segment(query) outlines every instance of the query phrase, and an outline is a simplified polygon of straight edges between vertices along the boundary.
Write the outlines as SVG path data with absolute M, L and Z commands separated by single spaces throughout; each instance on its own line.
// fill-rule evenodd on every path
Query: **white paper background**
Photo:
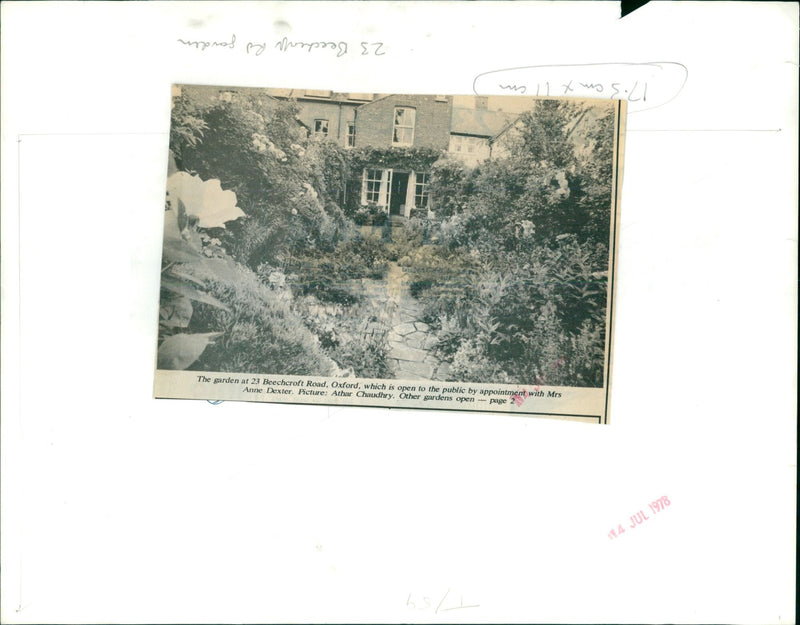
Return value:
M 652 3 L 620 21 L 616 3 L 132 3 L 2 4 L 2 367 L 2 622 L 65 622 L 475 621 L 484 622 L 793 622 L 795 575 L 795 444 L 798 7 L 791 3 Z M 690 74 L 682 94 L 664 107 L 629 115 L 624 171 L 610 427 L 495 415 L 153 400 L 152 388 L 171 82 L 314 88 L 364 92 L 469 93 L 477 73 L 522 65 L 649 61 L 683 62 Z M 250 57 L 218 49 L 200 53 L 177 44 L 178 38 L 227 40 L 234 31 L 238 40 L 347 40 L 349 55 L 291 52 Z M 664 494 L 673 504 L 640 527 L 610 541 L 606 533 Z M 360 40 L 385 42 L 384 57 L 361 57 L 356 49 Z

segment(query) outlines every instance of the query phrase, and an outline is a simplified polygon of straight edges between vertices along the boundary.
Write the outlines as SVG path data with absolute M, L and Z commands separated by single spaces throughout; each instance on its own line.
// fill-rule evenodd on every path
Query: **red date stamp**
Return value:
M 648 504 L 650 512 L 653 516 L 665 510 L 671 503 L 667 496 L 663 496 L 658 499 Z M 638 512 L 630 516 L 630 524 L 627 529 L 633 529 L 647 521 L 651 518 L 646 514 L 645 510 L 641 509 Z M 616 539 L 627 530 L 619 523 L 617 529 L 611 529 L 608 534 L 609 539 Z
M 521 393 L 516 393 L 511 396 L 510 402 L 516 404 L 517 408 L 529 397 L 544 397 L 545 393 L 541 390 L 541 386 L 547 381 L 544 375 L 536 375 L 536 385 L 530 394 L 524 387 Z M 555 370 L 566 363 L 565 358 L 560 358 L 550 365 L 550 369 Z M 561 397 L 561 393 L 548 390 L 547 397 Z

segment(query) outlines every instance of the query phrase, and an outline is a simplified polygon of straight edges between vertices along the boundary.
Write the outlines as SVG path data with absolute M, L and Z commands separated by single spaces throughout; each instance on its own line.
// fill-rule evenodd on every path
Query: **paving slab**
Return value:
M 428 338 L 427 334 L 422 332 L 416 331 L 404 337 L 404 343 L 407 345 L 416 349 L 420 349 L 424 351 L 429 351 L 425 346 L 426 339 Z
M 393 358 L 398 358 L 402 360 L 422 363 L 428 355 L 426 351 L 417 349 L 398 343 L 390 344 L 390 356 Z
M 429 365 L 422 363 L 411 363 L 405 362 L 399 367 L 396 374 L 399 379 L 432 379 L 433 373 L 433 368 Z
M 370 297 L 370 304 L 373 310 L 372 314 L 379 319 L 380 323 L 366 327 L 364 334 L 381 335 L 383 329 L 388 351 L 389 362 L 393 365 L 395 379 L 443 380 L 449 373 L 449 367 L 437 359 L 433 351 L 438 339 L 429 325 L 420 320 L 422 316 L 422 306 L 410 293 L 408 277 L 400 266 L 395 263 L 389 266 L 385 279 L 363 279 L 360 284 L 363 292 Z
M 399 335 L 404 336 L 415 332 L 416 329 L 413 323 L 401 323 L 393 327 L 393 331 Z

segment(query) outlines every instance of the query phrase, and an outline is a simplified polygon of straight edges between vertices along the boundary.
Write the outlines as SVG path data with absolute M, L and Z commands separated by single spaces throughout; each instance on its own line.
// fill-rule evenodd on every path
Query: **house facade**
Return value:
M 268 89 L 267 93 L 273 98 L 281 100 L 293 99 L 299 104 L 298 121 L 306 127 L 312 139 L 333 141 L 344 148 L 359 148 L 358 153 L 369 157 L 359 160 L 357 176 L 347 182 L 346 202 L 351 206 L 378 207 L 393 216 L 408 217 L 413 213 L 429 214 L 434 208 L 435 199 L 430 194 L 431 166 L 441 156 L 448 155 L 470 167 L 492 157 L 498 136 L 506 133 L 520 114 L 489 108 L 489 97 L 458 97 L 459 105 L 455 105 L 453 96 L 398 94 L 384 95 L 289 89 Z
M 394 94 L 381 97 L 356 109 L 355 122 L 356 132 L 355 147 L 398 152 L 415 148 L 423 148 L 443 154 L 448 148 L 450 140 L 450 123 L 452 111 L 452 97 L 443 95 L 416 95 Z M 430 164 L 420 166 L 419 162 L 410 157 L 405 161 L 399 156 L 390 160 L 390 166 L 380 162 L 366 163 L 361 173 L 360 205 L 365 206 L 373 205 L 383 208 L 388 214 L 408 217 L 412 210 L 431 211 L 432 205 L 429 191 L 430 177 Z
M 475 97 L 475 108 L 459 107 L 454 107 L 452 112 L 448 152 L 453 157 L 472 167 L 492 156 L 491 147 L 495 137 L 506 129 L 514 120 L 518 118 L 518 114 L 488 109 L 488 98 Z
M 343 147 L 355 147 L 355 112 L 358 107 L 374 99 L 374 94 L 358 93 L 339 93 L 331 91 L 318 90 L 278 89 L 266 89 L 269 95 L 278 99 L 295 99 L 300 106 L 298 118 L 309 130 L 310 137 L 321 140 L 331 140 Z

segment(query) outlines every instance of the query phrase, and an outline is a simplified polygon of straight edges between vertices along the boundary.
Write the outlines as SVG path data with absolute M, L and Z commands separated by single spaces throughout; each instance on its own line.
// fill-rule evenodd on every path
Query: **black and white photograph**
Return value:
M 294 89 L 175 85 L 173 89 L 161 284 L 156 396 L 187 396 L 184 380 L 203 398 L 391 405 L 538 413 L 607 419 L 607 405 L 581 407 L 581 390 L 604 401 L 609 379 L 615 231 L 625 103 L 606 100 L 509 96 L 376 94 Z

